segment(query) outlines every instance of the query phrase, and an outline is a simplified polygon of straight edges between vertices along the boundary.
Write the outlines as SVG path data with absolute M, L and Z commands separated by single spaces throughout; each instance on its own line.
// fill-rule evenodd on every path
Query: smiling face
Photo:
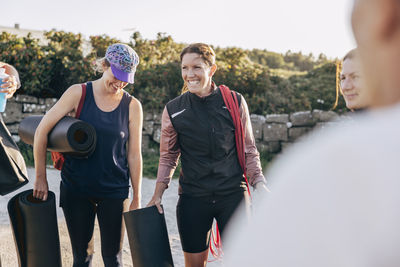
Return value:
M 216 69 L 216 65 L 209 66 L 202 58 L 200 54 L 194 53 L 185 53 L 182 58 L 181 67 L 182 77 L 188 88 L 190 92 L 202 97 L 209 95 L 211 92 L 212 77 L 214 74 Z
M 352 58 L 348 58 L 344 60 L 342 66 L 342 70 L 340 74 L 340 84 L 341 92 L 345 100 L 347 108 L 354 110 L 355 109 L 360 109 L 365 108 L 369 105 L 367 99 L 365 95 L 366 91 L 361 74 L 361 66 L 358 60 L 354 57 Z
M 123 82 L 115 78 L 110 67 L 106 67 L 108 68 L 104 70 L 102 80 L 103 78 L 104 85 L 107 93 L 114 94 L 120 93 L 122 89 L 126 87 L 128 84 L 127 82 Z

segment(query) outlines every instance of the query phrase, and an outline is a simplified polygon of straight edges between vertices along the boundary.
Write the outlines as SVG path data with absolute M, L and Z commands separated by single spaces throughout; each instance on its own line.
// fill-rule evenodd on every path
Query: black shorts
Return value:
M 237 192 L 224 196 L 190 197 L 192 196 L 180 195 L 177 207 L 177 223 L 181 241 L 183 251 L 190 253 L 199 253 L 209 248 L 209 244 L 213 219 L 216 219 L 221 236 L 223 239 L 223 234 L 227 224 L 234 213 L 236 209 L 247 194 L 247 192 Z

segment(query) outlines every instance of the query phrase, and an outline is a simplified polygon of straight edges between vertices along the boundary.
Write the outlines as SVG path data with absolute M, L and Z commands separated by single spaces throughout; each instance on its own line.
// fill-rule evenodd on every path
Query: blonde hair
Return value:
M 95 63 L 94 61 L 93 70 L 97 73 L 103 73 L 104 71 L 104 66 L 109 67 L 110 67 L 110 63 L 108 61 L 105 57 L 97 59 L 96 59 Z
M 188 91 L 188 87 L 186 82 L 184 82 L 184 84 L 181 90 L 181 94 L 183 94 L 187 92 Z
M 211 46 L 208 45 L 204 43 L 193 43 L 183 49 L 180 55 L 180 59 L 182 63 L 183 56 L 188 53 L 195 53 L 200 55 L 200 56 L 208 66 L 212 66 L 215 62 L 215 58 L 216 56 L 214 51 Z M 186 83 L 185 82 L 180 93 L 183 94 L 188 91 L 188 88 Z

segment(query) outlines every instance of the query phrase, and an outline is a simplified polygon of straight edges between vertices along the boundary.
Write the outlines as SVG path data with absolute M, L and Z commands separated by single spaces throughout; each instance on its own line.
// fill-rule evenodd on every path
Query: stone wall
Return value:
M 332 124 L 338 117 L 337 113 L 330 111 L 325 111 L 316 110 L 312 111 L 305 111 L 288 114 L 272 114 L 264 116 L 251 114 L 251 120 L 253 131 L 259 151 L 263 151 L 271 153 L 278 153 L 297 139 L 310 131 L 315 127 L 323 127 L 328 124 Z M 43 99 L 24 95 L 19 95 L 14 98 L 8 100 L 6 110 L 2 115 L 4 121 L 15 139 L 19 141 L 18 132 L 19 122 L 27 116 L 45 114 L 55 103 L 58 99 L 52 98 Z M 158 144 L 160 139 L 161 119 L 161 114 L 145 113 L 144 114 L 142 144 L 143 152 L 156 152 L 158 149 Z
M 264 116 L 251 114 L 251 121 L 253 129 L 253 133 L 256 140 L 257 147 L 259 151 L 265 151 L 271 153 L 278 153 L 303 135 L 311 131 L 312 129 L 324 127 L 338 119 L 339 115 L 332 111 L 312 110 L 314 111 L 304 111 L 287 114 L 272 114 Z
M 4 121 L 15 140 L 19 142 L 18 132 L 18 128 L 20 121 L 26 117 L 33 115 L 43 115 L 56 103 L 57 99 L 55 98 L 43 98 L 43 99 L 25 95 L 18 95 L 14 98 L 8 99 L 5 112 L 2 115 Z

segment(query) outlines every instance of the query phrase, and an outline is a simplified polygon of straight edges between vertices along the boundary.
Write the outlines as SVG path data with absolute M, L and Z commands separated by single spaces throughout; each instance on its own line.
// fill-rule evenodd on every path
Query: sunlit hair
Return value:
M 343 58 L 341 61 L 337 61 L 336 64 L 336 97 L 335 102 L 332 108 L 333 109 L 335 109 L 337 107 L 341 90 L 340 83 L 340 75 L 342 70 L 343 62 L 348 59 L 350 60 L 355 58 L 356 57 L 358 52 L 356 47 L 355 49 L 350 50 Z
M 188 90 L 188 88 L 186 82 L 184 82 L 184 84 L 181 90 L 181 94 L 183 94 L 187 92 Z
M 93 66 L 93 70 L 97 73 L 103 73 L 104 71 L 104 66 L 109 67 L 110 67 L 110 63 L 108 61 L 105 57 L 101 58 L 100 58 L 96 60 Z
M 191 44 L 183 49 L 180 55 L 180 56 L 181 63 L 184 55 L 190 53 L 195 53 L 199 55 L 209 67 L 216 63 L 215 62 L 215 53 L 213 49 L 209 45 L 202 43 L 193 43 L 195 44 Z M 188 88 L 186 82 L 185 83 L 181 91 L 181 95 L 182 94 L 188 91 Z

